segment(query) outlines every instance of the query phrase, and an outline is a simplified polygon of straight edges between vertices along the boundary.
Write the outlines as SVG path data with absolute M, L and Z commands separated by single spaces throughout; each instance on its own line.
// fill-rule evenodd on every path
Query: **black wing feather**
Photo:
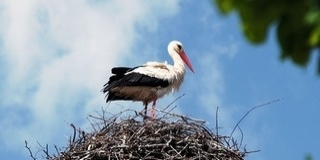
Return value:
M 151 77 L 143 74 L 137 73 L 130 73 L 122 78 L 119 82 L 120 82 L 119 85 L 128 86 L 141 86 L 156 87 L 160 86 L 161 87 L 166 87 L 169 85 L 169 81 L 167 80 L 160 79 L 155 77 Z
M 169 81 L 167 80 L 160 79 L 155 77 L 148 76 L 140 73 L 137 73 L 133 72 L 129 74 L 125 74 L 141 66 L 136 67 L 132 68 L 126 67 L 116 67 L 111 69 L 112 74 L 113 74 L 109 79 L 109 80 L 104 86 L 102 90 L 103 93 L 108 93 L 107 96 L 107 102 L 113 100 L 132 100 L 132 98 L 123 96 L 119 96 L 115 93 L 111 91 L 113 87 L 114 89 L 115 87 L 132 86 L 137 86 L 158 87 L 166 87 L 169 85 Z
M 115 67 L 111 69 L 111 73 L 114 74 L 119 75 L 120 74 L 124 74 L 133 68 L 127 67 Z

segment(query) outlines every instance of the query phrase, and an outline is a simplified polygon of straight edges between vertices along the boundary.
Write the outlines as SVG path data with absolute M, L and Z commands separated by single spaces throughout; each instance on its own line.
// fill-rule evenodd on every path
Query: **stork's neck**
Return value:
M 180 86 L 184 79 L 185 72 L 186 72 L 183 60 L 182 59 L 178 53 L 175 53 L 173 54 L 169 52 L 173 60 L 173 70 L 174 74 L 172 75 L 174 75 L 171 80 L 172 87 L 172 91 L 174 91 L 178 90 Z
M 184 74 L 185 72 L 185 67 L 184 63 L 182 59 L 179 55 L 180 54 L 176 53 L 174 54 L 170 54 L 173 60 L 174 65 L 173 63 L 173 65 L 177 73 L 178 71 L 180 74 Z

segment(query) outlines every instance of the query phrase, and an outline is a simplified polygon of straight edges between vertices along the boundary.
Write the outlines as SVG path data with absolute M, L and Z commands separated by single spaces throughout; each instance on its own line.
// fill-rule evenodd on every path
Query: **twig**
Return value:
M 54 147 L 56 151 L 57 154 L 59 154 L 59 149 L 55 144 Z
M 71 123 L 70 125 L 73 129 L 74 134 L 73 132 L 72 144 L 73 143 L 75 142 L 76 134 L 76 129 L 75 125 Z
M 217 106 L 216 111 L 216 125 L 215 126 L 216 130 L 217 142 L 219 138 L 219 136 L 218 129 L 219 131 L 218 124 L 218 114 L 219 106 Z
M 246 151 L 243 153 L 249 154 L 259 152 L 262 150 L 255 150 L 253 151 Z
M 229 136 L 229 137 L 233 137 L 232 136 L 235 130 L 248 114 L 254 110 L 258 108 L 259 108 L 275 103 L 280 101 L 284 99 L 285 98 L 281 98 L 279 99 L 278 99 L 262 104 L 254 107 L 249 110 L 237 123 L 233 129 L 230 135 Z
M 176 105 L 170 109 L 167 113 L 162 116 L 162 118 L 166 117 L 168 113 L 169 113 L 178 106 Z
M 25 146 L 28 150 L 31 158 L 34 160 L 36 160 L 36 158 L 34 157 L 30 147 L 28 145 L 26 139 L 25 142 Z
M 44 147 L 38 142 L 37 142 L 39 146 L 40 146 L 43 153 L 45 153 L 46 159 L 50 159 L 51 157 L 49 154 L 48 144 L 46 144 L 46 147 Z
M 244 135 L 239 125 L 238 128 L 241 134 L 241 137 L 239 147 L 241 147 L 242 146 L 243 138 Z
M 181 95 L 175 99 L 170 103 L 167 105 L 168 106 L 163 109 L 164 111 L 171 106 L 171 105 L 184 96 L 186 95 L 184 94 Z
M 173 113 L 161 110 L 159 110 L 155 109 L 159 112 L 167 113 L 165 114 L 168 115 L 179 117 L 183 119 L 189 120 L 193 120 L 192 121 L 204 124 L 206 121 L 204 120 L 192 118 L 187 116 Z

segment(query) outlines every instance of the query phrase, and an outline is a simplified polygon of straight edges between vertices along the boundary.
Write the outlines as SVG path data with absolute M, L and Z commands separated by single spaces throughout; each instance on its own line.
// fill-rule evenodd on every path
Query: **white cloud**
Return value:
M 60 0 L 51 1 L 29 0 L 7 0 L 0 3 L 3 8 L 0 12 L 0 18 L 2 22 L 0 28 L 0 37 L 4 43 L 1 49 L 8 65 L 2 66 L 9 70 L 3 82 L 5 87 L 1 94 L 1 111 L 11 113 L 0 118 L 0 124 L 7 129 L 1 132 L 1 139 L 8 148 L 23 147 L 23 140 L 46 142 L 57 132 L 67 130 L 66 126 L 60 123 L 66 121 L 71 122 L 77 119 L 84 119 L 88 113 L 104 104 L 103 96 L 100 92 L 101 87 L 107 79 L 109 69 L 117 63 L 118 59 L 130 54 L 130 49 L 135 43 L 135 38 L 139 36 L 135 30 L 137 26 L 156 31 L 157 25 L 157 19 L 174 14 L 179 10 L 178 1 L 126 1 L 122 0 L 89 2 L 82 0 L 72 0 L 68 1 Z M 18 113 L 18 110 L 25 110 L 27 114 Z

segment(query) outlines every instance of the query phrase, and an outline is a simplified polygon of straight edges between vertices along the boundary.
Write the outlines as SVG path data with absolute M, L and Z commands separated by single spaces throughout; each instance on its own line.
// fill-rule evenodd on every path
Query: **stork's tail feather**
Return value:
M 115 93 L 111 92 L 111 89 L 120 85 L 121 84 L 116 82 L 118 81 L 124 77 L 126 73 L 134 69 L 135 68 L 125 67 L 115 67 L 111 69 L 111 73 L 113 74 L 109 79 L 109 81 L 105 84 L 104 85 L 102 90 L 101 90 L 105 95 L 106 93 L 106 101 L 121 100 L 133 100 L 129 97 L 127 97 L 115 95 Z
M 110 91 L 114 86 L 115 88 L 115 84 L 113 82 L 117 81 L 124 77 L 124 74 L 129 71 L 133 69 L 129 67 L 115 67 L 111 69 L 111 73 L 113 74 L 109 79 L 109 81 L 105 84 L 104 85 L 102 90 L 100 90 L 104 93 L 110 92 Z

